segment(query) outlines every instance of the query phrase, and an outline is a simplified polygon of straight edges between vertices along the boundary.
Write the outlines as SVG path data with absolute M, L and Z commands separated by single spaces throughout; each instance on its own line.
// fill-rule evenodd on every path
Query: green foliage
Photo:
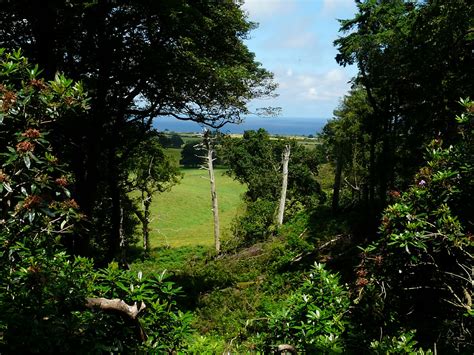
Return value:
M 135 147 L 129 155 L 127 170 L 129 178 L 123 188 L 131 192 L 136 191 L 140 195 L 134 199 L 135 205 L 134 211 L 142 225 L 143 246 L 146 253 L 148 253 L 150 246 L 150 232 L 151 212 L 150 208 L 155 194 L 169 190 L 174 185 L 179 182 L 181 175 L 178 167 L 165 153 L 159 142 L 159 138 L 156 131 L 152 131 L 145 135 L 143 140 Z M 126 210 L 127 214 L 132 213 L 132 207 Z M 124 243 L 123 248 L 132 243 Z M 129 200 L 124 197 L 123 200 Z
M 301 285 L 288 299 L 281 308 L 269 314 L 267 324 L 262 328 L 264 349 L 268 350 L 273 346 L 280 344 L 292 344 L 300 351 L 309 352 L 343 352 L 344 348 L 342 336 L 347 327 L 347 321 L 344 316 L 348 311 L 350 302 L 346 288 L 340 285 L 338 277 L 326 270 L 323 264 L 316 263 L 307 275 Z
M 91 272 L 91 263 L 85 259 L 71 260 L 62 249 L 62 243 L 70 247 L 74 245 L 73 226 L 80 219 L 77 203 L 73 200 L 67 186 L 71 181 L 65 167 L 55 156 L 48 140 L 51 125 L 58 119 L 68 115 L 77 114 L 88 106 L 80 83 L 75 83 L 61 75 L 57 75 L 54 81 L 46 82 L 38 77 L 40 71 L 29 63 L 19 50 L 10 54 L 0 49 L 0 99 L 2 104 L 0 108 L 0 141 L 4 144 L 0 153 L 0 254 L 0 311 L 3 315 L 0 322 L 2 333 L 0 344 L 2 350 L 19 352 L 30 351 L 40 352 L 60 348 L 61 339 L 71 339 L 63 348 L 72 350 L 80 341 L 74 333 L 81 328 L 81 321 L 72 310 L 81 309 L 89 286 L 88 276 Z
M 203 162 L 203 159 L 200 157 L 203 153 L 199 151 L 196 146 L 199 143 L 193 142 L 189 142 L 184 145 L 181 154 L 180 164 L 185 167 L 189 167 L 196 168 L 200 166 Z
M 224 159 L 229 168 L 228 173 L 237 180 L 247 185 L 246 200 L 246 212 L 236 220 L 233 229 L 234 235 L 242 245 L 248 245 L 264 239 L 273 232 L 273 225 L 281 187 L 281 158 L 284 146 L 289 143 L 291 150 L 289 165 L 287 203 L 286 213 L 289 218 L 306 207 L 317 205 L 324 197 L 319 184 L 316 179 L 319 157 L 315 149 L 308 149 L 293 140 L 272 140 L 267 132 L 263 128 L 256 131 L 246 131 L 241 139 L 235 138 L 228 138 L 224 139 L 222 150 L 224 154 Z
M 128 165 L 129 178 L 124 186 L 132 191 L 137 190 L 147 192 L 150 196 L 156 192 L 163 192 L 169 190 L 172 186 L 178 182 L 180 175 L 178 168 L 166 155 L 160 143 L 156 132 L 151 130 L 133 150 L 130 154 Z
M 114 298 L 121 299 L 130 304 L 145 302 L 146 307 L 141 314 L 139 324 L 134 326 L 126 323 L 120 317 L 99 313 L 94 314 L 93 326 L 88 330 L 92 333 L 87 335 L 91 337 L 100 345 L 102 351 L 133 351 L 139 348 L 150 351 L 165 351 L 169 352 L 180 349 L 191 333 L 190 326 L 192 318 L 190 314 L 181 312 L 176 305 L 176 300 L 182 291 L 165 278 L 165 270 L 160 274 L 145 275 L 140 271 L 136 274 L 119 270 L 117 266 L 113 264 L 106 269 L 100 270 L 95 276 L 92 294 L 97 297 Z M 140 344 L 136 338 L 137 326 L 147 335 L 146 343 Z
M 91 96 L 90 110 L 79 118 L 63 121 L 54 127 L 53 144 L 62 149 L 56 153 L 69 162 L 75 181 L 72 191 L 95 232 L 77 242 L 77 247 L 84 255 L 92 255 L 92 245 L 100 249 L 95 253 L 108 261 L 119 256 L 121 239 L 127 214 L 120 213 L 128 207 L 123 186 L 129 177 L 126 167 L 130 151 L 139 144 L 157 116 L 172 116 L 218 127 L 227 122 L 240 122 L 241 116 L 249 113 L 247 103 L 254 98 L 270 96 L 275 87 L 271 73 L 262 68 L 243 41 L 255 25 L 249 21 L 239 2 L 228 0 L 216 2 L 175 1 L 89 1 L 53 2 L 46 5 L 20 0 L 0 3 L 2 44 L 11 50 L 21 46 L 30 59 L 42 66 L 46 79 L 52 79 L 57 71 L 62 71 L 71 78 L 82 78 Z M 15 69 L 5 66 L 5 70 L 13 73 Z
M 356 86 L 344 100 L 342 107 L 335 111 L 336 122 L 331 123 L 332 138 L 339 142 L 331 147 L 333 151 L 340 150 L 338 160 L 344 164 L 345 177 L 353 188 L 351 200 L 363 200 L 364 208 L 375 217 L 377 212 L 386 206 L 388 192 L 392 189 L 406 189 L 421 164 L 425 147 L 435 136 L 449 143 L 456 141 L 454 123 L 445 119 L 459 113 L 459 107 L 454 103 L 461 98 L 473 93 L 472 66 L 472 42 L 469 38 L 472 26 L 474 8 L 469 1 L 397 1 L 360 1 L 354 18 L 340 21 L 343 35 L 334 42 L 339 52 L 336 59 L 341 65 L 357 64 L 359 71 L 354 81 Z
M 415 182 L 406 193 L 394 194 L 396 201 L 385 210 L 380 229 L 381 238 L 365 249 L 366 254 L 360 267 L 358 284 L 363 288 L 369 281 L 384 288 L 386 295 L 381 311 L 385 316 L 388 327 L 394 326 L 394 322 L 401 322 L 417 330 L 417 336 L 426 344 L 437 341 L 447 349 L 461 351 L 472 350 L 474 342 L 468 329 L 472 328 L 472 299 L 473 295 L 472 276 L 474 245 L 472 237 L 473 215 L 474 206 L 472 200 L 473 193 L 474 167 L 472 163 L 474 129 L 473 124 L 472 103 L 467 100 L 462 103 L 468 111 L 459 117 L 461 140 L 455 145 L 443 149 L 441 140 L 434 140 L 428 148 L 428 162 L 415 177 Z M 427 323 L 431 324 L 428 332 L 425 327 Z M 364 277 L 369 269 L 369 280 Z
M 184 142 L 180 135 L 176 133 L 172 133 L 171 136 L 169 136 L 163 133 L 159 133 L 158 136 L 158 140 L 160 145 L 164 148 L 181 148 L 181 147 L 184 143 Z
M 406 354 L 417 355 L 432 354 L 432 350 L 425 351 L 420 348 L 416 348 L 417 343 L 414 339 L 415 335 L 415 331 L 408 332 L 402 333 L 396 337 L 392 337 L 384 336 L 380 341 L 376 340 L 371 342 L 370 347 L 371 351 L 377 354 Z
M 78 204 L 72 199 L 68 186 L 72 181 L 65 165 L 56 157 L 49 141 L 52 126 L 69 117 L 80 114 L 89 106 L 81 85 L 58 74 L 54 81 L 48 82 L 38 78 L 39 70 L 29 64 L 19 51 L 9 54 L 0 49 L 0 140 L 3 144 L 0 153 L 0 313 L 0 351 L 8 353 L 25 353 L 131 351 L 146 349 L 172 350 L 181 347 L 189 331 L 190 316 L 176 309 L 175 298 L 179 290 L 161 276 L 134 279 L 132 275 L 112 267 L 98 272 L 93 270 L 91 260 L 71 257 L 65 252 L 64 245 L 73 251 L 77 240 L 75 229 L 81 220 Z M 147 307 L 141 320 L 134 323 L 124 317 L 86 310 L 86 299 L 90 296 L 121 297 L 128 302 L 145 302 Z M 149 337 L 144 345 L 135 332 L 141 328 Z
M 258 199 L 255 201 L 250 201 L 246 203 L 246 208 L 245 213 L 234 220 L 232 227 L 232 234 L 235 239 L 230 243 L 236 246 L 247 246 L 266 239 L 274 230 L 275 211 L 276 207 L 276 202 L 263 199 Z
M 61 238 L 67 244 L 71 242 L 70 234 L 74 222 L 79 219 L 77 203 L 71 199 L 71 194 L 67 187 L 71 183 L 71 179 L 64 166 L 53 153 L 48 139 L 51 125 L 57 118 L 73 114 L 87 108 L 87 103 L 80 83 L 73 83 L 61 75 L 57 75 L 54 81 L 47 83 L 37 77 L 39 69 L 30 65 L 19 50 L 11 54 L 0 51 L 0 83 L 1 107 L 0 140 L 2 144 L 0 178 L 0 219 L 2 226 L 2 235 L 10 241 L 6 245 L 11 247 L 18 242 L 24 243 L 26 248 L 49 247 L 57 245 Z M 24 239 L 24 233 L 35 236 L 34 240 Z
M 218 336 L 208 335 L 195 335 L 192 340 L 188 342 L 186 350 L 190 353 L 199 354 L 208 353 L 217 354 L 221 354 L 225 353 L 228 348 L 226 345 L 225 340 Z
M 333 209 L 337 210 L 341 199 L 342 205 L 348 205 L 351 203 L 361 203 L 364 197 L 362 191 L 369 191 L 370 185 L 369 173 L 370 165 L 370 136 L 366 133 L 370 120 L 370 115 L 374 113 L 367 101 L 367 96 L 365 90 L 361 87 L 354 87 L 344 98 L 341 104 L 334 112 L 334 119 L 328 122 L 320 135 L 323 142 L 323 148 L 336 170 L 336 175 L 333 187 Z
M 229 165 L 229 174 L 239 181 L 247 185 L 248 189 L 246 195 L 249 201 L 255 201 L 260 198 L 275 202 L 278 198 L 281 187 L 281 159 L 283 148 L 286 144 L 291 144 L 291 152 L 289 166 L 288 198 L 301 201 L 307 203 L 311 203 L 313 197 L 318 198 L 321 191 L 315 178 L 319 161 L 316 150 L 304 148 L 293 140 L 273 140 L 263 128 L 256 131 L 246 131 L 242 138 L 228 138 L 224 140 L 223 145 L 224 160 Z
M 180 164 L 184 167 L 189 168 L 196 168 L 206 164 L 204 159 L 205 151 L 202 146 L 203 142 L 202 134 L 198 140 L 192 140 L 186 143 L 183 147 L 181 154 Z M 208 131 L 208 132 L 212 138 L 213 146 L 214 147 L 213 154 L 214 161 L 213 163 L 214 167 L 224 164 L 221 158 L 223 154 L 221 145 L 222 135 L 218 130 L 214 131 Z

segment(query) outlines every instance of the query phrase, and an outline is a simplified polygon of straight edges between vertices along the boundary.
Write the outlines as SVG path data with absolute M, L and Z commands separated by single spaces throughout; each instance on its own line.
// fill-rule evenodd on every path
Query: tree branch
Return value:
M 90 309 L 97 308 L 104 311 L 116 312 L 133 320 L 135 320 L 140 312 L 147 307 L 143 301 L 138 308 L 136 301 L 133 306 L 128 305 L 127 303 L 120 299 L 93 298 L 86 298 L 86 302 L 85 306 Z

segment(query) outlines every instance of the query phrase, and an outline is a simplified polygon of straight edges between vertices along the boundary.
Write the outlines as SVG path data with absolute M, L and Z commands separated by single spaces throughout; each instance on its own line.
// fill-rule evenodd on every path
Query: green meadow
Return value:
M 213 219 L 211 207 L 210 188 L 207 170 L 181 168 L 183 176 L 179 184 L 173 186 L 171 190 L 155 195 L 151 208 L 152 220 L 150 225 L 151 231 L 151 248 L 198 246 L 213 246 Z M 230 229 L 233 219 L 237 216 L 243 205 L 242 196 L 246 187 L 225 174 L 225 169 L 215 169 L 219 208 L 219 214 L 222 238 L 230 235 Z M 323 191 L 332 188 L 332 169 L 328 164 L 324 164 L 319 167 L 318 182 L 322 184 Z M 179 165 L 181 149 L 173 148 L 168 148 L 165 153 Z
M 152 217 L 151 228 L 151 248 L 164 246 L 175 247 L 194 245 L 213 245 L 213 219 L 210 194 L 210 185 L 207 175 L 208 171 L 197 169 L 182 169 L 183 179 L 169 191 L 156 195 L 151 206 Z M 216 169 L 216 180 L 219 208 L 219 213 L 222 235 L 227 234 L 232 221 L 237 214 L 241 205 L 241 197 L 246 187 L 224 174 L 225 169 Z M 176 154 L 172 150 L 170 154 Z

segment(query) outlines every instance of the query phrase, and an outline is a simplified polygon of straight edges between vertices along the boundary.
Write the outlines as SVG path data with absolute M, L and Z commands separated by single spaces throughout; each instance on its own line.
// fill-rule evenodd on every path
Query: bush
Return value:
M 161 276 L 135 280 L 130 274 L 111 268 L 97 272 L 92 267 L 93 261 L 83 258 L 73 258 L 66 253 L 64 245 L 73 251 L 76 241 L 75 227 L 82 218 L 77 204 L 72 198 L 67 186 L 72 182 L 66 166 L 56 157 L 48 140 L 51 125 L 69 115 L 78 115 L 87 108 L 87 100 L 81 85 L 58 74 L 53 82 L 46 82 L 39 78 L 39 69 L 30 65 L 20 52 L 6 53 L 0 48 L 0 288 L 0 353 L 79 353 L 123 351 L 130 352 L 146 349 L 173 351 L 180 347 L 189 331 L 190 316 L 176 309 L 174 300 L 178 291 Z M 127 302 L 145 302 L 146 307 L 140 320 L 89 309 L 90 295 L 108 297 L 120 297 Z M 147 334 L 147 342 L 142 341 Z
M 288 299 L 281 308 L 268 314 L 267 323 L 259 330 L 264 333 L 261 338 L 263 350 L 267 351 L 279 344 L 291 344 L 299 351 L 310 353 L 321 352 L 342 352 L 344 348 L 342 336 L 347 326 L 346 316 L 350 303 L 346 288 L 340 285 L 338 276 L 327 271 L 323 264 L 316 263 L 299 288 Z
M 236 239 L 237 246 L 248 246 L 260 241 L 265 240 L 268 236 L 272 234 L 275 218 L 276 202 L 263 199 L 259 199 L 255 201 L 247 201 L 245 213 L 241 216 L 237 217 L 233 224 L 232 229 L 233 234 Z
M 472 113 L 474 104 L 468 101 L 462 101 L 468 111 L 457 119 L 460 125 L 460 139 L 455 145 L 444 148 L 440 140 L 434 140 L 428 148 L 428 162 L 415 177 L 415 182 L 409 190 L 401 194 L 395 191 L 391 193 L 396 202 L 389 206 L 385 211 L 380 228 L 380 239 L 365 249 L 365 255 L 358 271 L 359 278 L 357 282 L 360 288 L 374 291 L 362 293 L 369 297 L 374 293 L 386 294 L 377 311 L 381 313 L 390 334 L 390 329 L 397 329 L 401 324 L 417 331 L 417 338 L 424 347 L 437 342 L 446 351 L 473 351 L 474 339 L 469 329 L 473 328 L 474 312 L 472 307 L 473 289 L 473 277 L 472 273 L 474 249 L 473 229 L 474 221 L 473 211 L 474 167 L 472 158 L 474 153 L 474 117 Z

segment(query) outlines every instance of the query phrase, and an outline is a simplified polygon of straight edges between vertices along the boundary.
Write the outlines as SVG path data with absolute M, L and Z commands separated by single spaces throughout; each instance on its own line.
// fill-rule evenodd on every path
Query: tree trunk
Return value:
M 221 248 L 220 241 L 220 231 L 218 209 L 218 202 L 216 190 L 215 177 L 213 167 L 213 156 L 214 150 L 211 143 L 207 131 L 204 138 L 207 152 L 207 162 L 210 182 L 211 192 L 212 207 L 214 223 L 214 233 L 215 249 L 218 254 Z
M 278 212 L 277 223 L 280 227 L 283 223 L 287 191 L 288 177 L 288 166 L 290 155 L 290 145 L 286 145 L 283 152 L 282 159 L 282 186 L 281 191 L 279 208 Z
M 115 158 L 114 149 L 110 148 L 109 159 L 108 183 L 110 191 L 111 211 L 111 222 L 108 240 L 108 261 L 110 261 L 117 257 L 120 249 L 121 235 L 121 193 L 119 184 L 119 180 L 117 163 Z
M 143 241 L 143 247 L 145 251 L 145 255 L 149 253 L 150 246 L 149 243 L 149 235 L 150 229 L 149 231 L 150 217 L 150 216 L 151 194 L 147 193 L 147 194 L 143 201 L 144 209 L 144 217 L 142 221 Z
M 339 201 L 341 182 L 342 174 L 342 170 L 343 164 L 342 157 L 339 155 L 336 160 L 336 168 L 334 182 L 333 188 L 332 205 L 332 210 L 335 215 L 338 212 L 339 208 Z

